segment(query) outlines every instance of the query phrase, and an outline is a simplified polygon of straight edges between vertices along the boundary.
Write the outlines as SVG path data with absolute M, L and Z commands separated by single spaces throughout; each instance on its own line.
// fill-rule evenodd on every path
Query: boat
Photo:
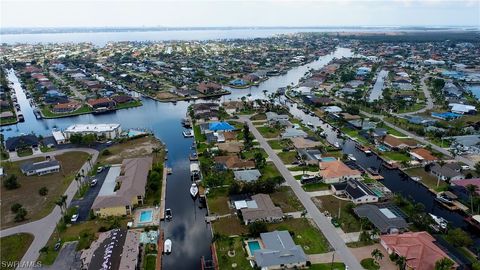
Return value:
M 327 137 L 327 135 L 325 131 L 323 131 L 320 133 L 320 137 L 325 138 Z
M 398 167 L 397 165 L 390 163 L 385 162 L 381 164 L 388 169 L 397 169 Z
M 353 154 L 349 154 L 348 156 L 348 160 L 349 159 L 353 161 L 356 161 L 357 160 L 354 156 Z
M 172 212 L 170 208 L 167 208 L 165 211 L 165 217 L 167 220 L 171 220 L 173 216 L 172 217 Z
M 186 138 L 195 136 L 193 134 L 193 130 L 189 129 L 183 131 L 183 136 Z
M 340 146 L 339 142 L 336 141 L 336 143 L 335 141 L 333 145 L 335 146 L 333 147 L 340 148 Z
M 479 231 L 480 231 L 480 215 L 472 215 L 474 216 L 469 216 L 464 219 L 470 225 Z
M 18 121 L 20 122 L 24 122 L 24 118 L 23 114 L 18 114 L 17 118 L 18 116 Z
M 429 213 L 430 216 L 438 227 L 443 230 L 447 229 L 448 223 L 444 218 L 437 216 L 433 214 Z
M 361 151 L 368 155 L 372 153 L 372 150 L 371 152 L 370 148 L 362 146 L 363 145 L 356 144 L 356 146 L 355 147 Z
M 420 182 L 421 181 L 421 177 L 415 176 L 411 177 L 412 180 L 416 182 Z
M 439 193 L 438 195 L 437 193 L 436 200 L 442 203 L 449 204 L 453 204 L 453 200 L 448 196 L 444 194 L 446 193 Z
M 192 183 L 192 184 L 190 188 L 190 193 L 193 198 L 195 198 L 198 194 L 198 187 L 196 183 Z
M 367 168 L 367 170 L 370 174 L 374 176 L 379 175 L 379 171 L 376 169 L 372 167 L 368 167 L 370 168 Z
M 200 179 L 200 168 L 198 163 L 197 162 L 193 162 L 191 163 L 190 164 L 190 171 L 191 177 L 193 181 Z
M 170 239 L 166 239 L 164 243 L 164 253 L 166 254 L 170 254 L 172 250 L 172 241 Z
M 198 156 L 196 152 L 194 152 L 190 154 L 189 159 L 192 161 L 197 161 L 198 160 Z
M 191 127 L 191 121 L 187 118 L 183 118 L 181 122 L 182 124 L 182 126 L 187 127 Z
M 169 167 L 167 169 L 167 174 L 169 175 L 173 173 L 173 169 Z
M 37 109 L 36 108 L 33 112 L 36 118 L 38 119 L 42 119 L 42 117 L 41 112 Z
M 312 127 L 314 127 L 313 123 L 309 122 L 307 122 L 307 126 Z

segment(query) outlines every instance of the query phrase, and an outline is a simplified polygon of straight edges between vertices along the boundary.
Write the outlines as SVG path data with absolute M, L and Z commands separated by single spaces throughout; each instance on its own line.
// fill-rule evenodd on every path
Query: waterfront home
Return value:
M 322 145 L 321 142 L 313 140 L 308 138 L 300 137 L 294 137 L 289 139 L 292 141 L 294 147 L 298 150 L 299 149 L 307 149 L 314 148 L 318 147 Z
M 388 134 L 383 139 L 383 144 L 392 149 L 398 149 L 415 148 L 419 145 L 418 144 L 415 140 L 408 138 L 398 138 Z
M 300 245 L 296 245 L 288 231 L 272 231 L 274 232 L 261 233 L 260 236 L 263 248 L 253 251 L 253 255 L 256 266 L 264 270 L 277 269 L 293 269 L 306 267 L 308 258 Z
M 409 123 L 426 126 L 434 125 L 437 121 L 437 120 L 420 116 L 410 116 L 408 115 L 404 117 Z
M 450 81 L 448 82 L 446 82 L 442 90 L 446 97 L 450 97 L 459 98 L 462 96 L 463 92 L 463 91 L 458 88 L 455 84 Z
M 153 157 L 144 157 L 138 158 L 124 159 L 121 165 L 115 165 L 110 167 L 108 173 L 100 190 L 98 195 L 93 202 L 92 209 L 96 215 L 104 217 L 107 216 L 117 216 L 130 215 L 134 207 L 138 205 L 142 205 L 145 197 L 145 188 L 149 171 L 152 165 Z
M 261 176 L 261 174 L 259 170 L 255 169 L 250 169 L 252 170 L 242 170 L 234 171 L 234 179 L 238 181 L 251 182 L 257 181 Z
M 116 104 L 121 104 L 130 102 L 134 101 L 133 97 L 132 97 L 128 95 L 115 95 L 117 96 L 113 96 L 112 99 Z
M 298 156 L 305 164 L 310 165 L 318 165 L 321 159 L 321 155 L 322 155 L 321 151 L 317 149 L 306 149 L 302 148 L 297 150 Z
M 363 204 L 358 206 L 353 209 L 354 213 L 360 218 L 366 218 L 379 230 L 381 234 L 386 234 L 402 232 L 406 231 L 408 229 L 408 225 L 404 218 L 400 214 L 393 211 L 387 206 L 382 206 L 371 204 Z
M 61 131 L 57 130 L 52 130 L 52 134 L 54 141 L 55 139 L 56 144 L 63 144 L 67 142 L 67 141 L 64 135 Z
M 444 258 L 447 258 L 453 261 L 444 251 L 435 244 L 436 240 L 428 232 L 423 231 L 419 232 L 412 232 L 400 234 L 380 235 L 380 242 L 389 254 L 393 253 L 401 257 L 405 257 L 407 269 L 424 270 L 434 270 L 436 262 Z M 452 269 L 456 269 L 459 265 L 455 263 Z
M 477 196 L 480 196 L 480 178 L 474 178 L 472 179 L 463 179 L 450 181 L 450 188 L 454 194 L 455 194 L 463 200 L 468 201 L 471 199 L 471 195 L 467 188 L 470 185 L 476 186 L 477 188 L 476 192 L 475 192 Z
M 425 165 L 426 164 L 438 161 L 438 158 L 435 156 L 428 150 L 424 148 L 418 148 L 411 150 L 409 153 L 412 158 L 417 161 Z
M 217 132 L 221 131 L 225 132 L 226 131 L 231 131 L 235 130 L 235 127 L 234 127 L 227 122 L 211 122 L 209 123 L 208 124 L 208 130 L 213 132 Z
M 81 104 L 79 102 L 75 101 L 70 101 L 66 103 L 60 103 L 53 106 L 52 111 L 52 112 L 57 113 L 68 113 L 73 112 L 80 108 Z
M 352 169 L 346 165 L 346 164 L 339 160 L 334 160 L 336 161 L 319 162 L 319 170 L 320 168 L 319 174 L 322 178 L 322 181 L 327 184 L 336 183 L 350 179 L 361 179 L 361 172 L 355 169 Z
M 197 87 L 197 91 L 203 94 L 207 94 L 206 95 L 210 94 L 214 94 L 221 90 L 222 88 L 222 86 L 216 83 L 212 82 L 201 82 Z
M 227 102 L 223 102 L 222 106 L 227 113 L 231 115 L 232 115 L 241 110 L 245 107 L 245 104 L 243 102 L 239 101 L 231 101 Z
M 272 125 L 279 123 L 285 123 L 289 121 L 289 116 L 285 114 L 280 115 L 274 112 L 266 112 L 266 114 L 267 122 Z
M 375 128 L 376 127 L 376 123 L 368 121 L 369 120 L 356 119 L 358 120 L 351 120 L 347 122 L 347 126 L 348 126 L 354 129 L 365 130 L 370 130 Z
M 94 99 L 90 99 L 87 101 L 87 105 L 91 107 L 93 109 L 100 109 L 104 108 L 111 109 L 115 107 L 115 102 L 109 98 L 105 98 L 106 97 L 102 98 Z
M 457 113 L 449 112 L 437 113 L 439 112 L 432 112 L 431 115 L 432 117 L 446 121 L 453 120 L 454 120 L 461 117 L 462 115 Z
M 0 119 L 13 118 L 15 116 L 13 112 L 9 111 L 3 111 L 5 112 L 1 112 L 0 115 Z
M 209 133 L 205 133 L 206 137 L 207 143 L 221 143 L 225 142 L 225 140 L 224 136 L 222 132 L 207 132 Z
M 334 114 L 341 113 L 342 111 L 342 109 L 340 107 L 336 106 L 329 106 L 325 107 L 322 107 L 323 111 L 327 113 Z
M 334 103 L 334 100 L 328 97 L 319 97 L 312 95 L 304 95 L 303 98 L 304 103 L 315 106 L 319 106 L 318 107 L 330 105 Z
M 241 159 L 237 156 L 216 156 L 218 157 L 214 157 L 215 165 L 216 163 L 216 168 L 219 170 L 229 170 L 227 169 L 233 170 L 250 169 L 254 169 L 255 165 L 254 161 L 248 160 L 243 160 Z
M 347 180 L 343 182 L 334 183 L 331 185 L 331 189 L 334 194 L 338 196 L 344 196 L 350 200 L 355 204 L 373 203 L 378 202 L 379 197 L 365 184 L 362 182 L 352 178 Z
M 442 165 L 438 163 L 435 163 L 430 166 L 430 173 L 440 179 L 444 181 L 449 180 L 451 181 L 463 179 L 465 178 L 461 171 L 462 170 L 461 166 L 457 163 L 449 163 Z
M 290 128 L 286 128 L 284 132 L 281 134 L 281 138 L 284 139 L 289 139 L 297 137 L 307 137 L 308 135 L 307 133 L 300 129 L 295 127 L 288 127 Z
M 29 148 L 34 149 L 32 150 L 37 150 L 40 144 L 39 138 L 36 135 L 30 134 L 26 135 L 24 135 L 13 137 L 8 138 L 5 142 L 5 147 L 9 152 L 13 152 L 24 149 Z
M 75 124 L 68 127 L 62 132 L 67 140 L 74 134 L 86 135 L 87 134 L 93 134 L 99 137 L 103 137 L 106 139 L 115 139 L 120 137 L 122 130 L 120 124 L 110 123 L 112 124 Z
M 255 222 L 259 221 L 266 222 L 277 222 L 283 220 L 284 215 L 280 207 L 275 206 L 269 195 L 265 194 L 257 194 L 250 197 L 255 203 L 249 205 L 248 207 L 240 209 L 241 214 L 245 225 Z
M 21 164 L 20 168 L 23 174 L 27 176 L 38 175 L 38 176 L 52 173 L 59 172 L 60 168 L 60 164 L 57 160 L 53 159 L 48 159 L 50 160 L 39 161 L 41 162 L 36 162 L 28 161 Z
M 229 82 L 230 85 L 234 87 L 243 87 L 247 85 L 247 82 L 245 80 L 241 79 L 234 79 Z
M 225 143 L 221 143 L 217 144 L 218 149 L 227 153 L 234 154 L 239 154 L 244 148 L 244 144 L 241 142 L 229 142 Z

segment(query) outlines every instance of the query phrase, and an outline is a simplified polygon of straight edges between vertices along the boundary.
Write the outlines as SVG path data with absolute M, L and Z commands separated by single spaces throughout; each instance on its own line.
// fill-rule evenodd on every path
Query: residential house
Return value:
M 277 113 L 273 112 L 266 112 L 266 114 L 267 120 L 269 124 L 284 123 L 289 121 L 289 116 L 287 115 L 278 115 Z
M 51 159 L 52 160 L 48 160 L 37 162 L 28 161 L 21 164 L 20 168 L 23 174 L 27 176 L 38 175 L 43 175 L 52 173 L 59 172 L 60 168 L 60 164 L 57 160 Z
M 440 179 L 444 181 L 448 180 L 453 181 L 463 179 L 465 178 L 461 171 L 462 170 L 461 166 L 457 163 L 450 163 L 444 164 L 442 167 L 439 163 L 435 163 L 430 166 L 430 173 Z
M 351 120 L 347 122 L 347 125 L 355 129 L 364 130 L 370 130 L 375 128 L 376 127 L 376 123 L 368 121 L 369 120 L 356 119 L 358 120 Z
M 295 127 L 288 127 L 290 128 L 286 128 L 284 132 L 281 134 L 281 138 L 284 139 L 289 139 L 297 137 L 307 137 L 308 135 L 307 133 L 302 130 Z
M 120 124 L 116 124 L 112 123 L 113 124 L 75 124 L 68 127 L 62 132 L 67 140 L 74 134 L 82 134 L 80 135 L 93 134 L 99 137 L 104 137 L 107 139 L 113 139 L 118 138 L 121 134 L 122 130 Z
M 346 181 L 332 184 L 331 187 L 332 192 L 336 195 L 342 195 L 346 197 L 351 200 L 354 204 L 358 204 L 371 203 L 378 202 L 379 197 L 365 184 L 362 182 L 352 178 Z
M 306 149 L 302 148 L 297 150 L 298 156 L 305 164 L 310 165 L 318 165 L 321 160 L 321 156 L 322 154 L 320 150 L 316 149 Z
M 352 209 L 359 218 L 366 218 L 379 230 L 381 234 L 386 234 L 403 232 L 408 229 L 408 225 L 404 218 L 398 213 L 394 211 L 387 206 L 380 206 L 372 204 L 363 204 Z
M 296 245 L 288 231 L 272 231 L 274 232 L 262 233 L 260 235 L 263 248 L 253 251 L 253 255 L 255 263 L 258 267 L 264 270 L 277 269 L 293 269 L 306 267 L 308 258 L 300 245 Z
M 402 138 L 398 138 L 388 134 L 383 139 L 383 144 L 392 149 L 403 149 L 410 148 L 410 149 L 414 148 L 418 146 L 418 144 L 415 140 L 407 138 L 408 139 Z
M 226 170 L 228 169 L 233 170 L 250 169 L 254 169 L 255 165 L 254 161 L 248 160 L 243 160 L 241 159 L 237 156 L 216 156 L 218 157 L 214 157 L 214 160 L 218 169 L 221 170 Z
M 361 179 L 361 172 L 355 169 L 352 169 L 346 165 L 346 164 L 339 160 L 323 162 L 319 162 L 319 170 L 320 168 L 319 174 L 322 178 L 323 182 L 328 184 L 340 182 L 349 179 Z
M 60 103 L 53 106 L 52 111 L 52 112 L 57 113 L 68 113 L 73 112 L 79 109 L 81 105 L 79 102 L 75 101 L 70 101 L 66 103 Z
M 463 104 L 453 103 L 451 103 L 447 106 L 451 107 L 451 112 L 454 113 L 465 115 L 466 114 L 475 114 L 477 111 L 475 106 Z
M 422 164 L 426 164 L 438 161 L 438 158 L 435 156 L 428 150 L 424 148 L 417 148 L 410 151 L 410 154 L 413 159 L 418 161 L 422 163 Z
M 92 209 L 96 215 L 104 217 L 107 216 L 117 216 L 130 215 L 134 207 L 143 204 L 145 197 L 145 187 L 147 182 L 147 178 L 152 165 L 153 159 L 152 157 L 144 157 L 138 158 L 124 159 L 121 165 L 117 165 L 110 168 L 98 195 L 93 202 Z
M 324 112 L 332 114 L 341 113 L 342 111 L 342 109 L 340 107 L 336 106 L 327 106 L 322 108 Z
M 212 94 L 216 93 L 222 89 L 222 86 L 216 83 L 210 82 L 201 82 L 197 87 L 197 91 L 203 94 Z
M 463 179 L 450 181 L 450 188 L 454 194 L 455 194 L 463 200 L 468 201 L 471 199 L 471 195 L 467 188 L 470 185 L 476 186 L 477 188 L 476 192 L 477 196 L 480 196 L 480 178 L 475 178 L 471 179 Z
M 115 101 L 114 101 L 109 98 L 100 98 L 96 99 L 90 99 L 87 101 L 87 105 L 91 107 L 93 109 L 98 109 L 105 108 L 110 109 L 114 108 L 116 104 Z
M 113 96 L 112 99 L 116 104 L 121 104 L 130 102 L 134 101 L 134 98 L 128 95 L 115 95 L 117 96 Z
M 424 270 L 434 270 L 436 262 L 444 258 L 447 258 L 453 261 L 444 251 L 435 244 L 436 240 L 428 232 L 423 231 L 419 232 L 412 232 L 400 234 L 380 235 L 380 242 L 389 254 L 393 253 L 401 257 L 405 257 L 407 269 Z M 453 269 L 457 269 L 458 264 L 454 263 Z
M 39 147 L 40 143 L 40 142 L 37 136 L 32 134 L 28 134 L 30 135 L 24 135 L 12 137 L 8 138 L 5 142 L 5 147 L 9 152 L 13 152 L 19 150 L 27 148 L 37 149 Z
M 259 170 L 255 169 L 250 169 L 252 170 L 242 170 L 234 171 L 234 176 L 235 180 L 240 181 L 249 182 L 253 182 L 258 180 L 261 176 L 261 174 Z
M 256 207 L 252 207 L 244 208 L 240 210 L 245 225 L 255 222 L 259 221 L 268 222 L 277 222 L 283 220 L 284 215 L 280 207 L 275 206 L 272 201 L 269 195 L 265 194 L 256 194 L 251 197 L 255 202 Z

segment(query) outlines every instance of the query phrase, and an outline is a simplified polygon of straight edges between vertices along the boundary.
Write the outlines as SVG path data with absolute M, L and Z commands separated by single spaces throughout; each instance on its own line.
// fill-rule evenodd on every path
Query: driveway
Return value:
M 77 222 L 87 221 L 89 217 L 89 213 L 94 201 L 97 196 L 106 177 L 109 170 L 109 168 L 105 168 L 102 172 L 93 177 L 90 177 L 90 179 L 97 179 L 98 183 L 94 186 L 89 188 L 87 192 L 82 199 L 77 199 L 72 201 L 71 206 L 78 206 L 78 212 L 79 216 Z
M 299 200 L 305 208 L 312 219 L 325 236 L 340 258 L 351 270 L 363 269 L 353 254 L 346 245 L 343 239 L 338 234 L 336 230 L 327 217 L 321 213 L 311 199 L 310 195 L 305 192 L 298 181 L 294 179 L 291 173 L 273 150 L 265 139 L 247 117 L 243 116 L 239 120 L 247 123 L 251 131 L 264 150 L 266 151 L 270 159 L 290 186 Z
M 381 251 L 384 256 L 382 260 L 379 261 L 380 267 L 380 269 L 385 270 L 396 270 L 399 268 L 390 260 L 388 255 L 384 248 L 379 244 L 378 243 L 373 245 L 357 248 L 351 248 L 352 252 L 359 261 L 366 258 L 372 258 L 371 252 L 375 249 L 377 249 Z
M 45 266 L 40 269 L 45 270 L 49 269 L 53 270 L 62 270 L 66 269 L 73 270 L 81 270 L 80 252 L 77 252 L 76 249 L 78 242 L 69 242 L 64 244 L 59 253 L 53 265 L 49 266 Z

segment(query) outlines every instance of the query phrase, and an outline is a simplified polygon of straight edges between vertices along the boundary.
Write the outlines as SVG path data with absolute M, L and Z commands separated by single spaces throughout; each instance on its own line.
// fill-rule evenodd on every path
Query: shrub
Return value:
M 24 206 L 20 205 L 22 204 L 16 203 L 11 206 L 11 210 L 13 213 L 17 213 L 19 209 L 20 209 Z
M 46 196 L 48 193 L 48 188 L 44 187 L 43 187 L 39 189 L 39 195 L 44 196 Z
M 18 183 L 16 175 L 12 174 L 5 179 L 3 183 L 4 187 L 8 190 L 12 190 L 20 187 L 20 184 Z
M 105 149 L 102 151 L 102 155 L 105 156 L 111 155 L 111 151 L 109 149 Z
M 22 207 L 18 209 L 16 213 L 15 218 L 14 217 L 15 222 L 20 222 L 25 220 L 26 219 L 27 211 L 25 208 Z

